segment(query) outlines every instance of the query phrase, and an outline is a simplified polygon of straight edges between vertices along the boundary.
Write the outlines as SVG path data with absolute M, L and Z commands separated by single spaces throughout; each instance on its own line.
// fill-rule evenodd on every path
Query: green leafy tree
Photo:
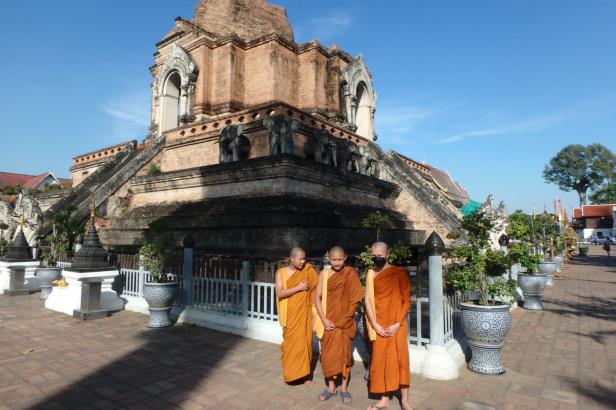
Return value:
M 557 184 L 562 191 L 569 191 L 574 190 L 578 193 L 580 201 L 580 206 L 586 204 L 586 195 L 588 190 L 600 185 L 606 180 L 613 178 L 616 166 L 616 156 L 607 148 L 600 144 L 592 144 L 585 146 L 577 144 L 573 144 L 565 147 L 553 157 L 543 171 L 543 175 L 546 182 Z
M 71 252 L 75 239 L 79 233 L 83 231 L 83 224 L 79 219 L 75 219 L 74 215 L 77 209 L 74 205 L 68 205 L 53 216 L 52 232 L 45 238 L 51 243 L 50 252 L 44 255 L 50 266 L 55 265 L 60 253 Z
M 526 214 L 521 210 L 517 210 L 508 216 L 508 224 L 506 229 L 506 233 L 510 239 L 523 240 L 529 240 L 531 235 L 531 216 Z
M 612 183 L 602 186 L 592 192 L 589 197 L 593 204 L 603 204 L 616 203 L 616 182 L 612 182 Z
M 489 240 L 490 234 L 494 228 L 494 221 L 481 210 L 464 217 L 461 223 L 461 231 L 465 233 L 466 244 L 451 249 L 448 254 L 451 260 L 445 276 L 447 285 L 453 289 L 461 291 L 464 296 L 472 292 L 476 293 L 478 297 L 477 303 L 481 305 L 495 304 L 495 296 L 512 297 L 515 283 L 502 277 L 509 267 L 510 263 L 509 257 L 491 249 Z
M 380 239 L 380 233 L 382 229 L 389 229 L 393 226 L 389 216 L 380 211 L 376 211 L 369 214 L 363 219 L 361 223 L 361 227 L 367 229 L 376 229 L 376 240 L 379 241 Z

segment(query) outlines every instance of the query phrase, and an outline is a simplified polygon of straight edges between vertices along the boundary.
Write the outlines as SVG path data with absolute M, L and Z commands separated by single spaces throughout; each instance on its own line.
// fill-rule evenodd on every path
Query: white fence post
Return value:
M 138 285 L 137 287 L 138 295 L 141 299 L 143 296 L 143 290 L 145 281 L 145 277 L 146 273 L 144 263 L 144 259 L 142 255 L 139 255 L 139 262 L 138 271 L 139 269 L 138 278 Z

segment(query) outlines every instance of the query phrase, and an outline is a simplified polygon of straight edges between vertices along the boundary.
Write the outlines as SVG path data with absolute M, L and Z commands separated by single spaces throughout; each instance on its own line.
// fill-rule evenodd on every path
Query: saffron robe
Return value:
M 279 321 L 283 329 L 283 341 L 281 345 L 281 360 L 283 377 L 285 382 L 291 382 L 305 377 L 310 374 L 312 355 L 312 333 L 313 329 L 312 312 L 312 306 L 313 292 L 317 284 L 318 276 L 312 265 L 307 263 L 302 270 L 296 272 L 287 279 L 286 268 L 279 269 L 284 289 L 288 289 L 296 286 L 303 280 L 307 281 L 309 290 L 298 292 L 287 298 L 277 300 Z
M 407 272 L 400 267 L 392 266 L 379 272 L 376 276 L 371 271 L 367 276 L 367 282 L 368 296 L 371 300 L 377 323 L 385 329 L 396 322 L 400 323 L 400 327 L 392 337 L 382 337 L 374 332 L 369 331 L 370 336 L 374 335 L 370 371 L 370 381 L 369 392 L 374 393 L 383 393 L 395 391 L 410 384 L 410 369 L 407 316 L 410 306 L 410 282 Z
M 335 328 L 330 331 L 324 330 L 321 340 L 321 351 L 320 356 L 323 373 L 325 378 L 334 377 L 341 373 L 343 378 L 347 378 L 352 364 L 351 350 L 352 342 L 356 333 L 355 313 L 357 306 L 363 295 L 362 287 L 356 269 L 349 267 L 344 267 L 327 278 L 329 270 L 324 271 L 322 275 L 323 279 L 322 305 L 324 316 L 334 324 Z M 323 304 L 323 295 L 325 295 L 325 304 Z

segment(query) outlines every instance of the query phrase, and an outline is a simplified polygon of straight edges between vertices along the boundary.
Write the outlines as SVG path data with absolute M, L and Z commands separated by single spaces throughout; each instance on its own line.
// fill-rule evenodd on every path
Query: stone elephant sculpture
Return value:
M 243 125 L 229 125 L 221 130 L 219 136 L 219 162 L 222 163 L 237 161 L 241 159 L 242 145 L 242 139 Z
M 315 150 L 314 155 L 316 161 L 328 165 L 337 166 L 337 144 L 333 141 L 333 137 L 321 130 L 315 128 L 313 135 L 316 142 Z
M 263 121 L 263 125 L 269 130 L 269 149 L 270 155 L 287 154 L 293 154 L 293 132 L 299 128 L 299 123 L 284 116 L 277 116 L 275 117 L 267 118 Z

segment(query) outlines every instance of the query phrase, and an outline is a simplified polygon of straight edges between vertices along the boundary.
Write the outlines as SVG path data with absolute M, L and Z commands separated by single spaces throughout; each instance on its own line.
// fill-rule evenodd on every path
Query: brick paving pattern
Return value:
M 36 294 L 11 298 L 0 295 L 0 409 L 176 409 L 309 409 L 364 408 L 371 402 L 362 378 L 363 364 L 355 363 L 351 387 L 354 403 L 344 406 L 338 397 L 319 403 L 316 396 L 323 388 L 320 368 L 317 364 L 313 386 L 309 387 L 283 385 L 280 373 L 278 346 L 188 325 L 181 325 L 162 330 L 146 329 L 146 316 L 130 312 L 120 312 L 109 318 L 84 322 L 47 310 Z M 577 259 L 563 270 L 568 280 L 558 281 L 546 291 L 544 298 L 545 311 L 534 312 L 517 309 L 513 312 L 513 326 L 502 352 L 508 373 L 501 376 L 481 376 L 462 368 L 458 380 L 443 382 L 413 376 L 411 391 L 412 406 L 419 409 L 567 409 L 616 408 L 616 256 L 609 261 L 598 247 L 592 247 L 591 256 Z M 398 402 L 392 401 L 391 408 L 398 408 Z

